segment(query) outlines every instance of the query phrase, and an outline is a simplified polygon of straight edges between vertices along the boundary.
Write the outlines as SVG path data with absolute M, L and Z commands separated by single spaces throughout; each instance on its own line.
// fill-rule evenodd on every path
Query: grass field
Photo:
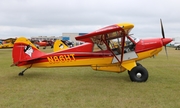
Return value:
M 149 71 L 149 78 L 147 82 L 141 83 L 131 82 L 127 73 L 128 72 L 120 73 L 120 74 L 108 72 L 99 71 L 95 71 L 88 67 L 64 68 L 32 68 L 26 71 L 24 76 L 18 76 L 18 73 L 24 69 L 16 67 L 9 67 L 12 63 L 11 53 L 11 49 L 4 50 L 0 50 L 0 107 L 3 108 L 180 108 L 180 51 L 173 48 L 168 48 L 168 53 L 169 57 L 167 58 L 165 53 L 163 50 L 156 58 L 149 58 L 139 62 Z M 53 49 L 42 50 L 43 51 L 49 52 Z

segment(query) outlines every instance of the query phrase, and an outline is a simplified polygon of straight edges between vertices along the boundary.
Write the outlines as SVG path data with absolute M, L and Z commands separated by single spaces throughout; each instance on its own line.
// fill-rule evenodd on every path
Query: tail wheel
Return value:
M 129 74 L 131 81 L 138 82 L 145 82 L 148 78 L 148 71 L 146 70 L 147 69 L 142 66 L 137 66 L 133 68 L 129 73 Z

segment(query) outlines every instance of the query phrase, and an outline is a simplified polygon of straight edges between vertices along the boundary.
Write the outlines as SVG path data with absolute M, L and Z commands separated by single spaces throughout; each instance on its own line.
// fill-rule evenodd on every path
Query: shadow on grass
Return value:
M 58 81 L 59 80 L 79 80 L 84 81 L 82 80 L 86 81 L 88 80 L 105 81 L 122 82 L 131 82 L 129 78 L 129 76 L 126 72 L 122 73 L 117 73 L 101 72 L 94 71 L 82 72 L 75 72 L 77 73 L 71 72 L 46 72 L 32 71 L 28 71 L 26 72 L 25 72 L 23 76 L 19 76 L 18 74 L 20 73 L 14 73 L 14 75 L 10 77 L 12 78 L 19 79 L 48 79 L 46 80 L 51 79 L 53 79 Z
M 102 80 L 108 80 L 121 81 L 128 81 L 129 83 L 130 79 L 129 81 L 129 76 L 127 75 L 118 74 L 114 73 L 116 75 L 108 75 L 110 76 L 106 75 L 97 75 L 91 76 Z M 103 73 L 102 72 L 102 74 L 103 74 Z
M 30 72 L 25 72 L 24 75 L 20 76 L 19 73 L 15 73 L 15 74 L 10 77 L 12 78 L 38 78 L 46 76 L 48 75 L 46 75 L 41 72 L 38 72 L 32 71 Z

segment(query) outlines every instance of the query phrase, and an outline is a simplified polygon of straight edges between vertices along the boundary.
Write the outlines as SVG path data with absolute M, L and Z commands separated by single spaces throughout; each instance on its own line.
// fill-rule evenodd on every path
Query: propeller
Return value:
M 163 26 L 162 20 L 160 19 L 161 28 L 162 36 L 163 37 L 162 42 L 164 43 L 163 39 L 165 39 L 164 29 Z M 166 45 L 164 45 L 167 58 L 168 58 L 168 55 Z
M 161 18 L 160 20 L 161 26 L 161 30 L 163 38 L 165 38 L 164 30 Z

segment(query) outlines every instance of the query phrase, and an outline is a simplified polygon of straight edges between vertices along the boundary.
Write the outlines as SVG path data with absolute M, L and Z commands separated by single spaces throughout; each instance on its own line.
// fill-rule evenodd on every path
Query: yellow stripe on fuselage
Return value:
M 74 60 L 72 57 L 72 60 L 66 60 L 60 61 L 62 60 L 56 60 L 56 62 L 53 58 L 53 60 L 49 60 L 48 62 L 35 63 L 34 62 L 33 67 L 66 67 L 81 66 L 90 66 L 94 64 L 110 64 L 112 61 L 112 57 L 104 57 L 106 58 L 100 57 L 102 58 L 94 58 L 78 59 L 74 58 Z
M 147 58 L 151 57 L 158 54 L 162 49 L 162 47 L 158 48 L 151 50 L 146 51 L 138 53 L 137 52 L 138 58 L 135 60 L 137 61 Z
M 122 72 L 126 70 L 130 70 L 134 67 L 136 66 L 136 61 L 138 61 L 147 58 L 154 56 L 152 55 L 157 55 L 162 49 L 162 47 L 159 48 L 142 52 L 138 53 L 137 54 L 138 58 L 131 59 L 129 60 L 123 61 L 121 65 L 118 63 L 116 63 L 112 64 L 112 59 L 113 59 L 112 55 L 111 57 L 92 58 L 78 59 L 71 57 L 71 59 L 61 60 L 60 59 L 58 60 L 52 59 L 47 61 L 48 62 L 35 63 L 31 66 L 34 67 L 42 67 L 46 68 L 51 67 L 66 67 L 89 66 L 93 66 L 91 67 L 95 70 L 100 70 L 116 72 Z M 23 65 L 25 66 L 20 66 L 23 67 L 28 67 L 31 65 Z M 119 66 L 119 67 L 116 66 L 120 65 Z

